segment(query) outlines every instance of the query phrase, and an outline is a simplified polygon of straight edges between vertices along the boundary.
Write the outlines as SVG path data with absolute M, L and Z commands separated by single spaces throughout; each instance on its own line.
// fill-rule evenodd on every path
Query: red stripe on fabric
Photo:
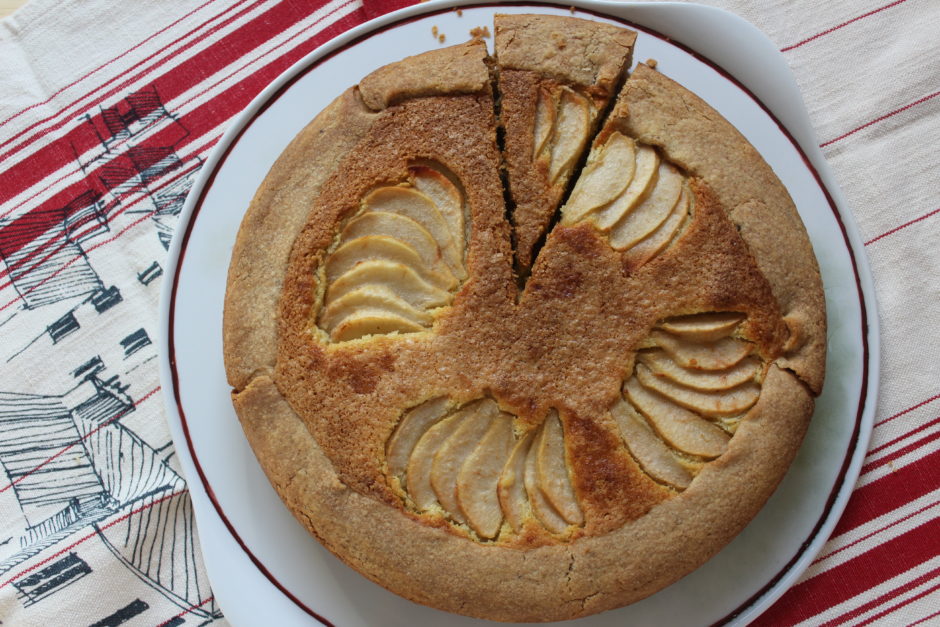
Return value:
M 205 128 L 212 122 L 221 118 L 226 120 L 244 108 L 251 99 L 274 78 L 325 40 L 330 38 L 336 33 L 347 30 L 354 18 L 348 15 L 321 31 L 313 38 L 272 61 L 216 97 L 211 101 L 182 117 L 182 121 L 188 126 Z M 47 220 L 46 230 L 56 225 L 61 218 L 54 210 L 39 214 L 35 213 L 63 205 L 77 193 L 86 189 L 87 180 L 78 182 L 60 192 L 39 207 L 3 229 L 15 228 L 22 224 L 33 230 L 37 229 L 35 222 L 38 215 Z M 173 132 L 179 132 L 172 127 L 152 136 L 147 143 L 158 145 L 165 144 L 164 135 L 171 140 Z M 8 243 L 4 248 L 6 255 L 17 251 L 31 242 L 26 239 Z M 45 251 L 47 259 L 57 251 L 47 252 L 49 241 L 30 254 L 30 259 Z M 221 95 L 233 93 L 240 98 L 232 98 L 222 106 L 210 107 L 217 100 L 224 100 Z M 37 288 L 76 261 L 77 257 L 32 288 Z M 0 312 L 22 299 L 22 294 L 0 307 Z M 302 35 L 304 31 L 300 31 L 281 45 L 284 45 Z M 335 11 L 323 16 L 318 22 L 332 15 Z M 138 224 L 149 216 L 145 216 L 130 226 Z M 185 142 L 180 146 L 173 146 L 177 148 L 186 146 L 189 142 Z M 350 4 L 340 5 L 337 10 Z M 193 141 L 199 138 L 189 137 Z
M 811 563 L 814 565 L 832 557 L 892 527 L 902 523 L 940 504 L 940 501 L 936 501 L 919 509 L 873 531 L 827 554 L 820 556 Z
M 0 277 L 9 276 L 26 264 L 35 261 L 29 270 L 21 274 L 19 278 L 38 267 L 53 256 L 70 243 L 67 238 L 62 244 L 50 251 L 49 250 L 56 242 L 65 238 L 64 230 L 45 242 L 16 263 L 8 265 L 7 269 L 0 272 Z M 109 223 L 132 208 L 140 202 L 150 196 L 141 192 L 137 197 L 130 201 L 122 202 L 116 206 L 119 208 L 107 217 Z M 200 165 L 196 164 L 177 172 L 171 177 L 152 190 L 148 190 L 150 194 L 156 193 L 165 187 L 192 172 Z M 50 275 L 21 296 L 28 294 L 34 289 L 39 287 L 62 271 L 64 267 Z M 94 228 L 94 224 L 76 235 L 77 239 L 89 235 Z M 143 215 L 144 219 L 153 215 L 159 208 L 155 208 Z M 13 278 L 0 286 L 0 290 L 12 285 Z M 84 249 L 86 253 L 100 246 L 99 242 L 88 248 Z M 41 259 L 35 260 L 42 253 L 47 253 Z M 138 219 L 133 224 L 139 223 L 142 219 Z M 104 241 L 113 241 L 114 237 Z M 0 232 L 0 236 L 7 234 Z M 75 258 L 81 258 L 81 254 Z
M 940 207 L 921 216 L 892 229 L 865 242 L 864 245 L 867 246 L 899 231 L 905 228 L 930 217 L 936 214 L 940 213 Z
M 130 412 L 130 407 L 120 412 L 113 417 L 104 422 L 88 433 L 65 447 L 32 469 L 5 486 L 0 491 L 1 494 L 49 463 L 102 429 Z M 147 393 L 142 397 L 133 403 L 133 408 L 135 408 L 148 399 L 162 388 L 158 385 L 156 388 Z
M 202 128 L 214 128 L 222 121 L 226 121 L 243 109 L 260 90 L 288 67 L 334 35 L 342 32 L 359 21 L 350 13 L 323 29 L 310 39 L 272 61 L 241 81 L 181 118 L 182 125 L 189 129 Z M 87 189 L 87 181 L 92 180 L 91 172 L 84 182 L 80 181 L 61 191 L 37 208 L 41 210 L 64 206 L 71 198 Z M 200 138 L 192 134 L 179 144 L 170 134 L 179 130 L 171 127 L 149 138 L 146 145 L 171 145 L 177 150 Z M 54 213 L 44 214 L 50 223 L 46 228 L 51 228 L 54 223 Z M 325 15 L 309 28 L 313 28 L 322 20 L 332 15 L 335 11 Z M 20 217 L 27 222 L 35 218 Z M 100 189 L 101 193 L 107 193 L 107 189 Z M 349 7 L 349 3 L 341 6 Z
M 859 595 L 883 582 L 906 572 L 938 554 L 940 539 L 940 519 L 935 518 L 848 561 L 794 586 L 773 606 L 752 623 L 752 627 L 770 627 L 809 620 L 823 612 Z
M 182 124 L 188 128 L 206 128 L 222 119 L 227 120 L 245 107 L 257 93 L 285 69 L 335 33 L 348 29 L 348 19 L 343 18 L 319 32 L 316 36 L 273 61 L 195 110 L 181 118 Z M 27 228 L 35 231 L 37 216 L 48 221 L 46 230 L 55 226 L 61 217 L 53 211 L 37 214 L 31 212 L 3 229 Z M 80 181 L 58 193 L 37 209 L 41 211 L 64 205 L 78 193 L 86 189 L 87 183 Z M 173 135 L 180 132 L 174 125 L 150 137 L 145 145 L 172 145 L 176 150 L 199 138 L 191 136 L 181 144 L 173 145 Z M 17 240 L 14 233 L 5 247 L 6 255 L 16 251 L 28 244 L 30 240 Z M 222 105 L 213 107 L 216 101 L 225 99 L 228 94 L 235 94 Z M 301 31 L 280 45 L 285 45 L 306 32 Z M 332 15 L 334 11 L 325 15 L 309 28 Z M 264 57 L 254 57 L 250 62 Z M 108 190 L 99 190 L 103 195 Z M 38 249 L 33 255 L 40 254 Z
M 257 89 L 240 90 L 248 99 L 253 98 L 255 93 L 268 84 L 271 80 L 296 61 L 293 57 L 298 59 L 305 55 L 307 51 L 296 49 L 277 59 L 254 74 L 236 85 L 232 89 L 242 86 L 248 81 L 255 80 Z M 319 33 L 317 38 L 306 43 L 305 47 L 316 47 L 318 39 L 330 37 L 334 30 L 340 31 L 348 28 L 342 19 Z M 151 214 L 147 214 L 122 231 L 117 235 L 86 250 L 87 253 L 105 243 L 112 241 L 132 227 L 144 221 Z M 31 289 L 35 289 L 51 279 L 81 257 L 76 257 Z M 0 312 L 22 299 L 23 295 L 19 293 L 16 298 L 0 307 Z M 247 103 L 236 102 L 229 113 L 233 115 Z M 132 203 L 121 209 L 121 213 L 134 204 Z M 211 115 L 219 114 L 219 109 L 211 111 Z M 41 248 L 33 253 L 38 254 Z M 47 257 L 55 253 L 47 253 Z
M 930 100 L 940 95 L 940 91 L 937 91 L 881 116 L 847 132 L 835 138 L 820 144 L 820 147 L 823 148 L 833 144 L 877 123 L 901 113 Z
M 171 48 L 204 28 L 213 21 L 223 16 L 246 0 L 238 2 L 159 49 L 136 63 L 122 73 L 115 76 L 96 87 L 90 92 L 65 105 L 53 114 L 37 121 L 1 143 L 0 148 L 4 148 L 30 131 L 56 117 L 62 117 L 60 121 L 41 130 L 0 155 L 1 162 L 38 139 L 70 123 L 74 123 L 80 110 L 86 111 L 95 106 L 99 105 L 107 99 L 133 83 L 137 82 L 189 49 L 197 43 L 214 34 L 265 1 L 260 0 L 228 17 L 200 33 L 197 37 L 160 59 L 139 71 L 132 73 Z M 65 115 L 72 109 L 76 110 L 70 115 Z M 110 90 L 102 91 L 109 86 L 113 86 Z M 97 96 L 91 97 L 97 92 Z M 81 102 L 81 108 L 77 107 Z
M 887 455 L 864 465 L 861 469 L 861 474 L 863 475 L 895 460 L 921 447 L 930 442 L 940 438 L 940 432 L 930 434 Z
M 193 605 L 181 612 L 167 620 L 157 625 L 157 627 L 164 627 L 169 624 L 189 613 L 197 609 L 210 602 L 214 599 L 214 596 L 210 596 L 198 604 Z
M 407 7 L 417 3 L 418 0 L 368 0 L 363 3 L 363 9 L 366 19 L 372 19 L 399 9 Z
M 71 550 L 80 544 L 97 535 L 98 531 L 94 531 L 54 553 L 50 556 L 36 563 L 0 584 L 1 589 L 28 573 L 55 559 L 61 555 Z M 169 494 L 133 510 L 112 521 L 101 527 L 99 530 L 103 531 L 127 519 L 160 503 L 189 492 L 188 488 L 183 490 Z
M 940 568 L 937 568 L 901 585 L 866 602 L 852 609 L 837 617 L 819 625 L 819 627 L 835 627 L 857 618 L 863 614 L 889 601 L 893 598 L 929 581 L 931 578 L 940 573 Z M 870 623 L 873 617 L 868 617 L 870 618 L 856 624 L 855 627 Z M 874 616 L 880 616 L 885 614 L 883 612 Z
M 880 426 L 932 402 L 936 400 L 940 399 L 940 393 L 924 400 L 885 419 L 878 422 L 874 423 L 874 427 Z
M 117 56 L 98 66 L 54 92 L 46 99 L 28 106 L 0 122 L 1 127 L 29 111 L 33 109 L 47 104 L 52 101 L 55 97 L 86 79 L 93 74 L 107 67 L 118 60 L 126 56 L 191 16 L 215 1 L 216 0 L 209 0 L 194 9 L 123 52 Z M 4 141 L 0 146 L 4 145 L 8 142 Z
M 58 275 L 67 268 L 85 256 L 80 254 L 75 256 L 55 271 L 36 284 L 27 291 L 22 293 L 18 292 L 17 297 L 0 307 L 0 312 L 23 299 L 27 295 Z M 159 209 L 155 209 L 144 214 L 109 238 L 96 243 L 84 250 L 86 254 L 118 239 L 133 228 L 147 221 Z M 122 213 L 126 211 L 141 201 L 144 197 L 140 197 L 122 206 Z M 155 192 L 195 169 L 191 167 L 189 170 L 179 173 L 177 177 L 168 181 Z M 12 282 L 8 282 L 0 288 L 9 286 Z M 50 256 L 58 251 L 53 251 Z
M 940 611 L 937 611 L 922 618 L 914 622 L 909 624 L 908 627 L 913 627 L 924 623 L 936 617 L 940 616 Z
M 227 120 L 245 107 L 256 94 L 279 74 L 310 51 L 335 34 L 346 30 L 354 23 L 358 22 L 350 13 L 317 33 L 314 37 L 282 55 L 222 93 L 211 101 L 181 118 L 188 128 L 206 128 L 220 119 Z M 66 203 L 68 199 L 83 189 L 85 182 L 77 182 L 44 203 L 39 209 L 52 208 Z M 176 128 L 169 128 L 150 137 L 149 143 L 160 145 L 163 134 L 173 133 Z M 51 228 L 57 219 L 56 213 L 50 212 L 46 215 L 50 223 L 46 228 Z M 14 252 L 30 242 L 26 241 L 10 247 Z M 304 31 L 301 31 L 285 41 L 282 45 L 302 35 Z M 10 306 L 17 299 L 0 307 L 0 311 Z M 334 11 L 323 16 L 317 23 L 335 13 Z M 219 106 L 211 107 L 218 99 L 223 101 Z M 234 94 L 226 101 L 221 95 Z M 350 2 L 337 8 L 337 10 L 350 4 Z M 188 137 L 191 142 L 199 138 Z M 184 141 L 178 148 L 189 143 Z
M 895 1 L 883 6 L 863 14 L 830 28 L 820 32 L 795 44 L 782 48 L 780 52 L 786 52 L 804 45 L 853 23 L 903 3 L 908 0 L 895 0 Z
M 831 537 L 836 537 L 898 508 L 937 489 L 940 484 L 940 451 L 934 451 L 920 459 L 859 488 L 854 491 L 844 512 Z
M 857 624 L 857 627 L 870 624 L 875 621 L 906 606 L 940 588 L 940 583 L 938 583 L 910 597 L 872 616 Z M 909 583 L 911 584 L 906 584 L 890 594 L 890 596 L 897 596 L 897 594 L 906 592 L 915 587 L 914 582 Z M 925 582 L 920 580 L 927 576 L 917 578 L 918 585 Z M 940 569 L 930 574 L 936 575 Z
M 0 271 L 0 277 L 12 275 L 26 265 L 32 263 L 31 268 L 20 275 L 22 277 L 45 262 L 70 243 L 62 228 L 55 236 L 50 238 L 41 245 L 11 265 L 7 260 L 7 268 Z M 156 187 L 139 192 L 133 200 L 115 203 L 116 210 L 110 207 L 106 218 L 109 224 L 143 200 L 155 194 L 170 184 L 191 173 L 198 168 L 199 164 L 194 164 L 176 172 Z M 12 251 L 17 251 L 32 241 L 8 242 L 9 230 L 0 232 L 0 251 L 7 255 Z M 89 220 L 89 226 L 85 230 L 74 233 L 74 239 L 81 241 L 83 237 L 90 235 L 97 227 L 97 223 Z M 27 294 L 58 274 L 60 269 L 29 290 Z M 191 161 L 203 153 L 197 152 L 179 160 L 183 162 Z M 217 138 L 200 148 L 203 152 L 209 149 L 217 140 Z M 49 252 L 50 247 L 60 240 L 63 240 L 62 244 Z M 13 283 L 12 279 L 0 286 L 0 291 Z M 46 226 L 46 230 L 59 224 L 59 219 Z M 84 250 L 87 252 L 98 248 L 98 243 Z M 150 217 L 158 208 L 147 213 L 144 217 Z M 37 261 L 36 258 L 42 253 L 48 253 Z M 35 211 L 25 215 L 34 217 Z M 114 241 L 113 238 L 105 241 Z M 141 221 L 137 220 L 134 225 Z
M 309 3 L 297 0 L 280 3 L 241 26 L 198 55 L 170 68 L 150 84 L 163 101 L 167 103 L 244 56 L 249 55 L 259 47 L 314 12 L 318 8 Z M 11 184 L 0 186 L 0 203 L 6 201 L 39 182 L 50 173 L 74 162 L 74 154 L 82 154 L 101 145 L 97 136 L 85 128 L 79 127 L 71 131 L 51 145 L 41 148 L 37 152 L 8 169 L 4 176 Z
M 906 439 L 919 432 L 939 422 L 940 422 L 940 416 L 928 422 L 920 425 L 914 429 L 903 434 L 883 444 L 868 451 L 867 457 L 871 457 L 876 453 L 897 443 L 904 439 Z

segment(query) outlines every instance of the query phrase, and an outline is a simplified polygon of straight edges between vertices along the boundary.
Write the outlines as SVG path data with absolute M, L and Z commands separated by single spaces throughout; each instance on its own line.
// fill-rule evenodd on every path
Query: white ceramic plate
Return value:
M 430 33 L 433 25 L 448 36 L 448 44 L 462 41 L 473 26 L 490 25 L 497 8 L 451 1 L 420 4 L 352 30 L 306 57 L 266 89 L 235 121 L 207 161 L 187 201 L 170 256 L 163 296 L 163 382 L 171 429 L 190 486 L 209 574 L 221 607 L 234 625 L 307 625 L 320 620 L 341 625 L 473 624 L 479 622 L 415 605 L 366 580 L 330 555 L 295 521 L 273 491 L 248 446 L 229 401 L 222 360 L 221 323 L 227 265 L 239 223 L 252 195 L 271 165 L 295 134 L 340 92 L 378 66 L 438 46 Z M 768 39 L 741 19 L 716 9 L 684 4 L 633 4 L 565 0 L 564 5 L 503 5 L 498 11 L 570 13 L 598 20 L 627 21 L 639 30 L 635 59 L 657 58 L 660 70 L 698 94 L 728 118 L 763 154 L 791 193 L 810 234 L 821 267 L 826 290 L 830 333 L 826 385 L 805 443 L 785 480 L 762 512 L 727 548 L 696 572 L 650 598 L 629 607 L 576 621 L 584 626 L 745 623 L 779 598 L 818 553 L 844 508 L 864 455 L 871 427 L 877 371 L 878 339 L 870 274 L 854 224 L 820 152 L 799 93 L 783 59 Z M 449 8 L 463 3 L 462 17 Z

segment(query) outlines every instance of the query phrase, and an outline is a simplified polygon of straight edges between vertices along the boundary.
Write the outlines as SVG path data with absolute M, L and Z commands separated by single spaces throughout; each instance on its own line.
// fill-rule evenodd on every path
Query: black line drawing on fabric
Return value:
M 137 616 L 150 608 L 149 604 L 138 598 L 122 608 L 97 622 L 93 623 L 90 627 L 115 627 Z
M 74 552 L 69 552 L 66 556 L 58 559 L 51 564 L 29 574 L 12 583 L 17 590 L 17 596 L 26 608 L 42 599 L 66 588 L 92 572 L 91 567 Z
M 145 219 L 152 223 L 162 249 L 168 249 L 185 198 L 203 161 L 199 156 L 179 157 L 175 148 L 190 135 L 182 122 L 167 110 L 153 86 L 129 94 L 111 106 L 100 106 L 79 118 L 84 138 L 80 144 L 93 148 L 81 150 L 71 143 L 74 157 L 85 177 L 82 190 L 61 206 L 41 205 L 22 215 L 0 219 L 0 250 L 2 287 L 12 286 L 17 298 L 0 306 L 0 311 L 19 302 L 20 306 L 0 323 L 6 329 L 19 311 L 35 311 L 54 304 L 44 325 L 54 345 L 83 327 L 74 309 L 65 312 L 71 301 L 80 299 L 76 306 L 90 302 L 100 315 L 124 300 L 121 289 L 102 278 L 88 252 L 121 235 L 129 228 Z M 162 275 L 163 270 L 156 260 L 147 268 L 135 274 L 139 284 L 147 286 Z M 23 345 L 5 347 L 3 358 L 8 362 L 31 346 L 39 338 L 35 335 Z
M 145 329 L 141 328 L 122 339 L 120 343 L 124 349 L 125 359 L 152 343 Z
M 162 276 L 163 270 L 158 262 L 154 261 L 151 265 L 144 270 L 138 273 L 137 276 L 138 281 L 143 285 L 147 286 L 155 280 Z
M 115 285 L 108 288 L 100 287 L 46 326 L 45 330 L 27 341 L 26 344 L 16 349 L 7 357 L 6 362 L 8 363 L 25 352 L 43 337 L 48 336 L 54 346 L 82 328 L 82 320 L 85 316 L 80 313 L 84 305 L 90 305 L 97 314 L 103 314 L 124 300 L 120 291 Z
M 156 227 L 158 237 L 164 249 L 168 249 L 182 206 L 203 161 L 197 156 L 184 161 L 177 153 L 176 148 L 190 133 L 176 115 L 167 110 L 154 86 L 130 93 L 122 100 L 110 107 L 101 107 L 98 115 L 87 114 L 83 116 L 100 143 L 101 150 L 90 158 L 82 158 L 75 149 L 76 158 L 86 174 L 93 172 L 116 203 L 127 203 L 127 214 L 148 214 Z M 137 202 L 144 196 L 149 202 Z
M 127 569 L 173 605 L 193 615 L 211 619 L 220 611 L 210 600 L 212 591 L 200 568 L 192 507 L 183 480 L 166 462 L 166 451 L 157 451 L 120 422 L 137 408 L 118 376 L 106 377 L 106 365 L 98 355 L 71 371 L 76 384 L 62 395 L 0 392 L 0 463 L 5 477 L 0 493 L 12 490 L 26 523 L 15 553 L 0 561 L 0 574 L 6 573 L 78 532 L 91 530 Z M 36 603 L 57 590 L 56 580 L 65 583 L 66 564 L 60 564 L 60 572 L 31 569 L 15 581 L 24 603 Z
M 91 264 L 80 243 L 107 230 L 107 223 L 103 216 L 100 199 L 93 194 L 83 194 L 67 206 L 53 210 L 36 210 L 14 219 L 0 219 L 0 255 L 6 266 L 7 276 L 23 303 L 24 309 L 33 309 L 71 298 L 85 295 L 105 287 Z M 90 222 L 91 227 L 83 231 L 79 227 Z

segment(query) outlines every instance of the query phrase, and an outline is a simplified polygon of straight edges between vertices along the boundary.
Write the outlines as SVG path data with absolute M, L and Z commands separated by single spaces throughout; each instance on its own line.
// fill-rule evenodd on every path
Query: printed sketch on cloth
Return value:
M 0 520 L 0 597 L 14 592 L 24 614 L 60 594 L 83 594 L 96 588 L 96 570 L 120 564 L 129 572 L 124 589 L 114 590 L 115 602 L 80 620 L 91 624 L 116 625 L 138 616 L 155 625 L 205 624 L 221 616 L 201 563 L 192 508 L 165 427 L 153 428 L 153 421 L 164 421 L 159 405 L 153 323 L 164 256 L 185 198 L 202 161 L 199 157 L 180 159 L 174 147 L 188 136 L 187 129 L 165 108 L 155 87 L 131 92 L 115 104 L 81 115 L 75 157 L 85 187 L 62 204 L 48 203 L 18 217 L 0 217 L 0 258 L 3 262 L 0 307 L 1 359 L 7 372 L 43 365 L 34 381 L 11 388 L 9 376 L 0 381 L 0 513 L 21 512 L 20 520 Z M 141 220 L 150 223 L 125 244 L 137 248 L 129 259 L 148 259 L 136 266 L 108 263 L 93 250 Z
M 225 625 L 203 567 L 192 507 L 162 409 L 156 337 L 160 291 L 168 248 L 185 199 L 203 162 L 232 119 L 267 85 L 293 64 L 339 33 L 411 0 L 375 1 L 366 6 L 361 0 L 181 0 L 172 6 L 144 2 L 130 11 L 115 11 L 113 3 L 83 2 L 81 10 L 47 0 L 34 0 L 0 25 L 0 374 L 0 623 L 22 625 Z

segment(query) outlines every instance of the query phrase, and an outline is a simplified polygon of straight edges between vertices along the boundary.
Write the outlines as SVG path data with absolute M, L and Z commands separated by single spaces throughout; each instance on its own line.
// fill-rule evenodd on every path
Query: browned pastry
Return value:
M 522 278 L 528 277 L 537 243 L 543 238 L 570 179 L 605 109 L 616 92 L 630 64 L 636 33 L 606 24 L 552 15 L 497 15 L 495 19 L 495 37 L 500 89 L 500 123 L 505 131 L 504 155 L 508 177 L 508 187 L 513 206 L 514 244 L 517 270 Z
M 800 444 L 824 375 L 825 319 L 820 278 L 805 232 L 786 191 L 756 151 L 720 115 L 677 84 L 642 64 L 625 83 L 598 133 L 587 132 L 567 166 L 571 190 L 562 208 L 558 191 L 529 206 L 551 209 L 541 227 L 519 217 L 521 187 L 514 188 L 510 133 L 530 133 L 524 151 L 553 140 L 538 120 L 539 92 L 552 81 L 561 86 L 552 129 L 564 114 L 565 93 L 608 100 L 614 92 L 635 35 L 621 29 L 571 18 L 497 17 L 498 76 L 479 40 L 406 59 L 370 74 L 319 114 L 282 154 L 253 200 L 236 242 L 228 283 L 224 324 L 225 358 L 234 404 L 248 438 L 272 484 L 292 512 L 324 545 L 364 575 L 408 599 L 453 612 L 508 622 L 571 619 L 641 600 L 697 568 L 735 536 L 773 493 Z M 524 237 L 537 254 L 521 293 L 513 268 Z M 516 224 L 507 217 L 500 171 L 503 157 L 508 161 Z M 530 103 L 517 128 L 505 116 L 510 101 Z M 538 251 L 532 235 L 559 215 Z M 506 127 L 506 150 L 501 156 L 496 129 Z

